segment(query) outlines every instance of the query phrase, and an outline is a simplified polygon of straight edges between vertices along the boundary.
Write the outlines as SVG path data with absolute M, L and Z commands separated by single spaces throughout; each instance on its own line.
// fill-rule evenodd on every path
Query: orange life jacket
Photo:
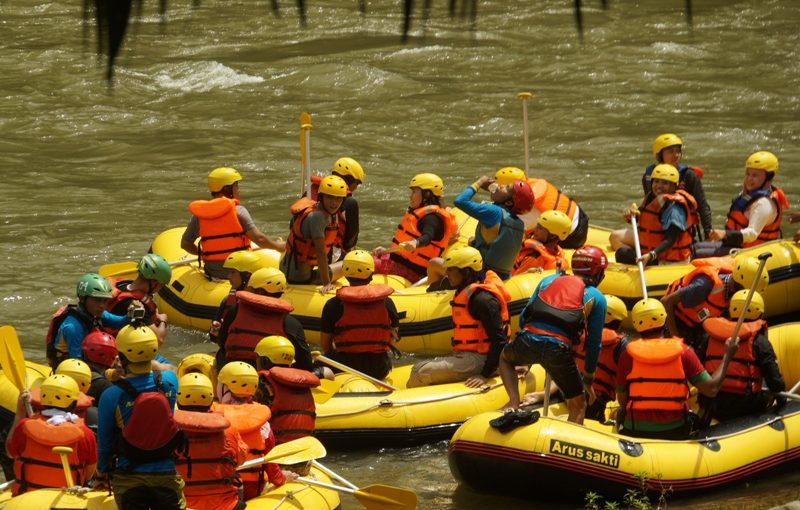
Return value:
M 318 210 L 317 206 L 318 202 L 303 196 L 290 207 L 292 217 L 288 239 L 286 244 L 288 255 L 295 257 L 300 264 L 318 265 L 316 250 L 313 239 L 303 237 L 301 226 L 307 216 Z M 340 224 L 343 225 L 345 220 L 339 211 L 330 217 L 330 222 L 325 226 L 324 242 L 327 254 L 330 255 L 339 234 Z
M 760 392 L 762 379 L 760 368 L 756 361 L 753 350 L 754 341 L 758 334 L 767 330 L 767 323 L 762 320 L 743 322 L 738 335 L 740 339 L 738 349 L 730 361 L 720 391 L 744 395 L 756 394 Z M 709 319 L 703 322 L 703 327 L 709 335 L 709 340 L 706 351 L 705 368 L 709 373 L 713 373 L 721 363 L 725 350 L 725 343 L 727 338 L 731 337 L 735 328 L 736 322 L 720 317 Z
M 626 348 L 632 359 L 632 370 L 627 376 L 628 390 L 627 415 L 631 420 L 635 420 L 635 412 L 639 410 L 688 411 L 687 403 L 689 394 L 689 389 L 681 359 L 684 345 L 680 338 L 667 338 L 665 339 L 652 339 L 633 341 Z
M 501 317 L 505 332 L 508 336 L 509 320 L 509 315 L 507 303 L 511 296 L 500 278 L 493 271 L 488 270 L 483 283 L 473 283 L 468 285 L 456 294 L 451 302 L 452 316 L 454 327 L 453 331 L 452 344 L 454 351 L 468 351 L 483 354 L 488 353 L 491 343 L 488 334 L 485 330 L 481 321 L 473 317 L 469 312 L 468 307 L 471 297 L 478 291 L 486 291 L 492 294 L 499 301 Z
M 222 404 L 214 401 L 211 408 L 212 412 L 221 413 L 227 418 L 231 425 L 240 435 L 249 448 L 246 461 L 262 457 L 266 454 L 266 442 L 261 433 L 261 429 L 269 420 L 271 416 L 270 410 L 267 406 L 253 402 L 242 404 Z M 261 484 L 264 478 L 264 465 L 239 471 L 242 482 L 257 482 Z
M 528 182 L 532 189 L 534 194 L 534 206 L 540 213 L 552 210 L 556 210 L 564 213 L 573 221 L 578 209 L 577 203 L 553 185 L 544 179 L 530 178 Z
M 94 404 L 94 398 L 81 391 L 78 396 L 74 410 L 72 412 L 80 417 L 80 418 L 85 419 L 87 410 Z M 41 393 L 40 388 L 30 388 L 31 404 L 34 409 L 38 411 L 42 409 L 41 402 Z
M 512 275 L 520 274 L 525 272 L 529 269 L 538 268 L 545 270 L 556 269 L 560 260 L 562 270 L 569 270 L 569 265 L 560 246 L 555 245 L 555 252 L 553 252 L 542 243 L 533 238 L 528 238 L 524 240 L 523 245 L 514 263 Z
M 238 219 L 236 208 L 239 204 L 238 200 L 225 197 L 218 197 L 211 200 L 197 200 L 189 203 L 189 211 L 198 219 L 200 236 L 200 251 L 203 260 L 216 261 L 224 261 L 233 251 L 250 250 L 250 241 Z
M 246 291 L 237 291 L 236 296 L 238 305 L 236 315 L 229 327 L 224 347 L 226 358 L 231 361 L 242 361 L 254 364 L 257 358 L 255 347 L 260 340 L 266 336 L 273 335 L 285 336 L 284 325 L 284 318 L 294 309 L 291 304 L 281 299 L 260 295 Z
M 82 485 L 87 481 L 86 464 L 81 464 L 78 455 L 78 446 L 84 437 L 83 420 L 73 423 L 67 422 L 57 426 L 47 424 L 47 418 L 37 414 L 21 423 L 16 433 L 24 433 L 27 438 L 24 449 L 18 457 L 14 459 L 14 468 L 15 482 L 12 489 L 14 495 L 42 488 L 55 488 L 66 487 L 66 480 L 60 456 L 52 452 L 54 446 L 68 446 L 74 450 L 67 456 L 73 480 L 78 485 Z
M 601 348 L 597 363 L 597 368 L 594 376 L 593 387 L 597 395 L 609 395 L 609 401 L 614 401 L 616 398 L 616 385 L 615 381 L 617 366 L 617 360 L 614 352 L 622 339 L 622 335 L 611 329 L 603 328 L 601 339 Z M 575 361 L 580 373 L 584 373 L 585 363 L 585 338 L 579 348 L 575 349 Z
M 701 265 L 681 278 L 672 282 L 668 287 L 666 293 L 668 295 L 678 291 L 682 288 L 688 286 L 695 277 L 703 275 L 711 279 L 713 283 L 712 288 L 705 300 L 693 307 L 685 307 L 679 299 L 674 308 L 674 313 L 676 317 L 689 327 L 693 327 L 708 318 L 721 316 L 727 309 L 730 301 L 727 290 L 727 284 L 719 275 L 732 272 L 727 266 Z
M 343 303 L 343 312 L 341 318 L 335 323 L 333 337 L 336 352 L 347 353 L 381 353 L 389 351 L 392 338 L 390 319 L 385 303 L 386 298 L 393 293 L 393 289 L 386 285 L 363 285 L 344 287 L 337 290 L 337 296 Z
M 427 205 L 405 213 L 394 235 L 391 246 L 395 247 L 404 242 L 414 240 L 421 236 L 421 232 L 418 227 L 418 222 L 425 216 L 429 214 L 435 214 L 441 218 L 444 226 L 444 233 L 441 239 L 433 240 L 428 244 L 413 251 L 398 250 L 394 255 L 402 258 L 417 268 L 418 272 L 424 275 L 428 262 L 432 259 L 440 256 L 447 247 L 452 236 L 456 234 L 458 228 L 453 214 L 448 210 L 436 205 Z
M 272 389 L 273 395 L 270 407 L 272 411 L 272 418 L 271 422 L 277 445 L 298 438 L 313 435 L 316 414 L 314 401 L 311 389 L 320 385 L 319 379 L 313 374 L 304 370 L 276 366 L 267 371 L 260 371 L 259 375 L 266 378 Z
M 641 212 L 638 224 L 639 239 L 643 253 L 648 253 L 658 246 L 664 239 L 664 232 L 661 225 L 660 218 L 662 210 L 671 202 L 677 203 L 685 209 L 687 217 L 686 229 L 680 234 L 672 246 L 666 251 L 658 255 L 659 260 L 670 261 L 680 261 L 689 260 L 693 239 L 690 233 L 690 227 L 696 224 L 696 201 L 692 196 L 683 190 L 678 189 L 674 194 L 662 194 L 663 206 L 659 204 L 658 196 L 650 193 L 644 198 L 649 202 L 643 202 L 640 208 Z
M 764 243 L 781 237 L 781 223 L 783 210 L 789 207 L 788 199 L 782 189 L 772 185 L 765 187 L 747 194 L 743 192 L 735 197 L 730 208 L 725 226 L 726 230 L 741 230 L 747 227 L 749 223 L 749 219 L 745 216 L 745 212 L 753 202 L 763 197 L 767 197 L 775 203 L 777 211 L 776 219 L 772 222 L 763 228 L 756 239 L 747 243 L 743 243 L 742 247 L 749 247 Z
M 182 410 L 175 410 L 174 417 L 189 443 L 188 456 L 184 453 L 179 454 L 176 463 L 176 468 L 185 484 L 184 493 L 187 498 L 227 493 L 236 495 L 241 482 L 236 471 L 238 452 L 234 450 L 236 443 L 226 441 L 226 432 L 232 424 L 223 414 L 211 412 L 197 412 Z

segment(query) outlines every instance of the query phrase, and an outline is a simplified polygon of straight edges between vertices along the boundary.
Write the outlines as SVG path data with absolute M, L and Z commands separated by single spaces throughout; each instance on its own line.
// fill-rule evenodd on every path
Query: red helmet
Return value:
M 534 195 L 531 187 L 526 181 L 520 180 L 513 181 L 513 205 L 511 211 L 513 214 L 518 215 L 529 212 L 533 208 L 534 200 Z
M 83 356 L 86 361 L 97 363 L 110 368 L 118 354 L 114 335 L 98 330 L 94 330 L 87 335 L 84 339 L 82 345 Z
M 603 250 L 598 247 L 590 245 L 586 245 L 574 252 L 571 261 L 571 265 L 573 272 L 577 275 L 585 275 L 592 276 L 597 274 L 606 268 L 608 264 L 607 258 Z

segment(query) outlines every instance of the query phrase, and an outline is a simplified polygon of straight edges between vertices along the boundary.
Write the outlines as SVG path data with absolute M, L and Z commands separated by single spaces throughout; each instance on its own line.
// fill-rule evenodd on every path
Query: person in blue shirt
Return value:
M 176 401 L 178 382 L 176 374 L 170 371 L 153 373 L 151 363 L 158 351 L 158 340 L 155 333 L 149 327 L 129 325 L 120 331 L 116 340 L 121 364 L 125 374 L 124 379 L 103 392 L 98 408 L 98 458 L 95 489 L 102 490 L 110 483 L 117 506 L 121 509 L 186 509 L 183 493 L 184 482 L 177 473 L 173 454 L 171 450 L 162 457 L 155 455 L 155 460 L 135 461 L 120 452 L 118 438 L 134 413 L 134 399 L 125 387 L 129 386 L 139 393 L 159 391 L 166 397 L 168 408 L 163 412 L 169 415 L 152 417 L 153 428 L 145 431 L 134 431 L 134 433 L 158 435 L 156 429 L 161 425 L 172 421 L 171 413 Z
M 483 256 L 483 271 L 492 270 L 503 280 L 509 278 L 516 258 L 522 245 L 525 230 L 524 223 L 518 216 L 531 210 L 533 206 L 533 193 L 528 183 L 519 179 L 505 185 L 497 185 L 489 176 L 482 176 L 462 192 L 454 201 L 454 205 L 479 221 L 472 244 Z M 472 199 L 480 188 L 490 191 L 491 203 L 474 202 Z
M 607 261 L 605 253 L 598 247 L 587 245 L 574 252 L 571 263 L 575 277 L 556 274 L 543 278 L 520 315 L 520 329 L 515 339 L 504 348 L 500 358 L 500 374 L 509 397 L 508 410 L 517 410 L 521 404 L 515 365 L 529 365 L 536 363 L 541 364 L 564 395 L 569 412 L 568 420 L 582 425 L 585 416 L 586 402 L 584 390 L 589 394 L 589 404 L 596 399 L 592 385 L 599 355 L 607 305 L 605 297 L 596 287 L 603 279 Z M 576 363 L 572 347 L 580 342 L 580 338 L 584 331 L 586 336 L 584 355 L 584 373 L 581 374 Z M 572 303 L 567 297 L 582 290 L 582 295 Z

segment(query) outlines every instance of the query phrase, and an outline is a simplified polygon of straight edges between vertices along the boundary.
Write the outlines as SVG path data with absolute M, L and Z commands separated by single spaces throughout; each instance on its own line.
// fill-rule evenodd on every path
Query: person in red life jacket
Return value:
M 641 335 L 641 339 L 629 342 L 619 358 L 616 379 L 617 399 L 620 405 L 616 420 L 621 426 L 620 433 L 628 436 L 663 439 L 686 439 L 691 431 L 693 419 L 690 415 L 688 402 L 690 394 L 689 385 L 695 386 L 702 395 L 713 398 L 718 392 L 731 359 L 737 348 L 733 338 L 726 341 L 721 363 L 710 376 L 693 350 L 678 337 L 664 338 L 663 333 L 667 314 L 660 301 L 651 298 L 638 301 L 630 312 L 634 327 Z
M 695 221 L 696 202 L 694 198 L 685 191 L 678 188 L 679 176 L 678 170 L 672 165 L 662 164 L 656 166 L 652 172 L 651 187 L 652 191 L 646 195 L 639 208 L 632 207 L 626 208 L 623 214 L 625 221 L 629 222 L 635 213 L 638 217 L 638 231 L 642 256 L 637 260 L 634 249 L 635 241 L 631 228 L 612 231 L 609 239 L 612 249 L 616 250 L 616 262 L 635 264 L 641 261 L 646 264 L 687 263 L 692 253 L 692 237 L 689 230 Z
M 750 289 L 758 270 L 759 263 L 757 258 L 741 256 L 734 260 L 732 264 L 728 258 L 716 258 L 696 259 L 693 263 L 697 268 L 670 284 L 661 300 L 667 312 L 666 324 L 671 335 L 679 337 L 693 347 L 698 355 L 702 356 L 705 351 L 704 343 L 705 335 L 701 323 L 708 318 L 721 316 L 729 306 L 731 297 L 738 289 Z M 768 271 L 762 271 L 757 286 L 758 292 L 763 292 L 767 287 L 769 280 Z
M 745 248 L 758 245 L 782 237 L 781 226 L 783 211 L 789 207 L 788 200 L 783 190 L 773 184 L 773 179 L 777 175 L 779 167 L 777 158 L 773 153 L 766 151 L 759 151 L 750 155 L 746 161 L 742 190 L 733 200 L 729 210 L 724 230 L 714 229 L 709 236 L 711 243 L 702 243 L 696 246 L 697 256 L 713 256 L 726 255 L 735 248 Z
M 658 163 L 647 166 L 641 179 L 645 196 L 652 190 L 652 170 L 659 164 L 668 164 L 674 166 L 679 171 L 679 179 L 678 188 L 684 190 L 696 200 L 698 221 L 693 221 L 698 227 L 692 229 L 692 234 L 695 241 L 701 241 L 708 238 L 712 230 L 712 215 L 710 206 L 706 198 L 702 183 L 704 172 L 701 168 L 682 164 L 683 148 L 682 140 L 676 135 L 671 133 L 667 133 L 657 136 L 652 145 L 652 153 Z M 702 238 L 699 227 L 702 226 Z
M 441 206 L 441 199 L 443 195 L 444 185 L 440 177 L 431 173 L 414 175 L 409 184 L 410 193 L 408 210 L 402 218 L 394 234 L 390 248 L 378 247 L 373 251 L 376 274 L 393 274 L 402 276 L 414 284 L 427 275 L 431 281 L 440 279 L 443 269 L 437 265 L 429 269 L 431 261 L 441 256 L 458 230 L 452 213 Z
M 391 370 L 391 346 L 398 340 L 399 318 L 396 308 L 390 297 L 394 289 L 386 285 L 370 285 L 374 269 L 374 262 L 371 253 L 361 250 L 355 250 L 348 253 L 343 260 L 343 275 L 348 279 L 350 286 L 338 288 L 336 296 L 327 301 L 322 309 L 320 342 L 323 352 L 326 356 L 377 379 L 384 379 Z
M 320 380 L 315 375 L 290 367 L 294 362 L 294 347 L 288 339 L 275 335 L 262 338 L 256 347 L 259 384 L 254 400 L 270 407 L 272 414 L 270 422 L 277 444 L 279 444 L 306 436 L 313 435 L 316 415 L 312 389 L 320 385 Z
M 571 227 L 569 235 L 562 241 L 561 246 L 566 249 L 576 249 L 582 247 L 586 241 L 589 229 L 589 219 L 582 208 L 573 200 L 562 191 L 546 180 L 541 178 L 527 178 L 523 170 L 516 167 L 505 167 L 498 170 L 495 174 L 495 183 L 499 185 L 506 185 L 516 180 L 526 180 L 533 191 L 534 199 L 533 207 L 529 212 L 519 215 L 525 225 L 525 235 L 530 236 L 532 230 L 537 223 L 540 215 L 546 211 L 557 210 L 567 215 L 571 221 Z
M 523 245 L 514 263 L 512 274 L 516 275 L 532 270 L 569 269 L 569 264 L 559 244 L 570 234 L 571 221 L 567 215 L 559 211 L 551 210 L 541 214 L 530 236 L 523 241 Z
M 712 373 L 720 363 L 725 347 L 725 342 L 733 333 L 737 320 L 744 314 L 744 321 L 738 334 L 739 342 L 738 349 L 733 356 L 718 394 L 713 399 L 702 397 L 697 401 L 708 417 L 721 421 L 729 420 L 735 417 L 760 413 L 766 410 L 774 398 L 779 410 L 786 402 L 785 397 L 777 395 L 786 389 L 785 383 L 780 371 L 773 348 L 767 337 L 768 325 L 762 318 L 764 310 L 764 300 L 758 292 L 754 292 L 749 305 L 745 308 L 748 290 L 739 290 L 731 299 L 729 310 L 730 320 L 722 317 L 710 318 L 703 322 L 703 326 L 709 337 L 705 355 L 705 369 Z M 762 378 L 766 383 L 766 388 L 762 387 Z
M 59 309 L 52 317 L 46 338 L 46 355 L 51 368 L 55 369 L 62 360 L 69 358 L 81 358 L 81 348 L 84 338 L 91 330 L 99 328 L 109 328 L 118 329 L 129 323 L 131 319 L 126 315 L 116 315 L 109 312 L 105 309 L 105 305 L 112 296 L 112 289 L 108 281 L 96 273 L 87 273 L 80 278 L 76 291 L 78 299 L 78 304 L 69 304 Z
M 201 373 L 188 373 L 179 379 L 177 402 L 178 409 L 174 413 L 175 420 L 183 431 L 188 442 L 188 455 L 184 453 L 179 455 L 175 465 L 185 484 L 184 494 L 188 508 L 195 510 L 243 510 L 247 504 L 239 498 L 240 477 L 235 468 L 246 460 L 248 448 L 238 432 L 223 414 L 211 412 L 214 395 L 214 388 L 210 379 Z
M 571 263 L 574 276 L 557 273 L 542 279 L 520 315 L 520 330 L 513 341 L 504 348 L 500 360 L 500 373 L 509 398 L 508 410 L 517 410 L 520 404 L 516 365 L 541 364 L 561 391 L 566 401 L 569 421 L 582 425 L 585 415 L 586 401 L 584 390 L 589 394 L 589 404 L 593 404 L 596 397 L 593 387 L 593 382 L 601 347 L 602 333 L 606 315 L 606 298 L 596 287 L 603 279 L 607 261 L 605 253 L 598 247 L 588 245 L 574 252 Z M 583 336 L 584 372 L 579 371 L 572 348 L 579 345 Z
M 30 391 L 20 393 L 15 417 L 5 444 L 7 455 L 14 460 L 14 483 L 11 488 L 14 495 L 43 488 L 58 488 L 67 486 L 60 456 L 52 452 L 54 446 L 68 446 L 74 450 L 68 457 L 74 483 L 79 486 L 84 485 L 93 475 L 97 458 L 97 445 L 94 435 L 77 415 L 72 413 L 76 405 L 79 392 L 77 383 L 71 378 L 62 374 L 48 376 L 39 387 L 42 409 L 40 413 L 27 418 L 26 406 L 31 402 Z
M 182 437 L 173 416 L 178 384 L 176 373 L 171 371 L 157 372 L 152 371 L 152 361 L 158 352 L 158 337 L 149 327 L 130 325 L 122 329 L 115 339 L 123 376 L 102 393 L 98 407 L 98 460 L 94 489 L 103 490 L 110 485 L 118 508 L 122 510 L 134 509 L 182 510 L 186 508 L 183 492 L 183 481 L 176 471 L 174 455 L 181 443 Z
M 514 261 L 522 245 L 524 234 L 524 222 L 518 216 L 531 210 L 533 206 L 533 193 L 528 183 L 524 180 L 516 180 L 511 183 L 502 185 L 496 183 L 489 176 L 482 176 L 455 198 L 454 205 L 479 221 L 471 244 L 481 253 L 484 263 L 484 270 L 492 270 L 502 279 L 508 279 L 514 266 Z M 491 202 L 485 204 L 472 201 L 479 189 L 489 190 Z
M 140 323 L 147 325 L 155 331 L 162 343 L 166 337 L 167 331 L 167 315 L 159 312 L 154 298 L 161 288 L 170 282 L 172 273 L 169 263 L 162 256 L 155 254 L 147 254 L 137 263 L 137 276 L 135 280 L 127 280 L 111 281 L 112 289 L 112 297 L 106 305 L 106 309 L 116 315 L 126 315 L 131 305 L 144 306 L 146 313 L 145 317 L 139 319 Z M 116 334 L 118 330 L 108 330 L 109 333 Z
M 454 353 L 448 356 L 415 363 L 406 386 L 410 388 L 436 384 L 464 381 L 468 387 L 477 388 L 485 384 L 496 372 L 501 351 L 508 340 L 509 328 L 509 316 L 507 304 L 510 294 L 498 276 L 492 270 L 486 271 L 483 281 L 476 276 L 484 269 L 480 252 L 471 246 L 453 248 L 445 253 L 444 264 L 448 281 L 456 291 L 451 305 L 454 328 L 452 342 Z
M 335 287 L 335 282 L 340 276 L 340 263 L 332 263 L 332 252 L 342 227 L 346 222 L 341 209 L 344 200 L 347 196 L 348 186 L 341 177 L 331 175 L 323 178 L 320 185 L 316 202 L 305 196 L 291 206 L 292 217 L 285 256 L 281 259 L 280 268 L 289 283 L 322 285 L 320 291 L 323 295 Z
M 181 238 L 181 248 L 190 254 L 197 255 L 202 262 L 207 275 L 213 278 L 226 279 L 228 274 L 222 264 L 232 252 L 243 250 L 250 250 L 252 241 L 260 247 L 284 251 L 285 247 L 283 242 L 275 241 L 259 230 L 248 211 L 239 201 L 241 174 L 233 167 L 220 167 L 211 171 L 208 176 L 208 188 L 212 195 L 212 200 L 198 200 L 189 204 L 189 209 L 192 215 Z M 199 237 L 199 245 L 194 244 Z
M 99 402 L 100 397 L 104 391 L 112 385 L 112 381 L 106 375 L 109 370 L 113 370 L 118 353 L 114 336 L 103 331 L 95 330 L 86 336 L 82 345 L 83 359 L 90 369 L 90 382 L 86 394 L 93 399 L 95 407 Z
M 259 458 L 267 454 L 275 445 L 275 436 L 268 421 L 272 416 L 268 407 L 253 400 L 259 381 L 259 376 L 254 367 L 245 362 L 229 362 L 219 371 L 217 386 L 218 402 L 213 403 L 211 411 L 221 413 L 230 421 L 232 427 L 237 430 L 248 447 L 247 460 Z M 243 485 L 245 501 L 260 495 L 264 489 L 267 481 L 279 486 L 295 478 L 293 473 L 282 471 L 278 465 L 272 463 L 239 471 Z

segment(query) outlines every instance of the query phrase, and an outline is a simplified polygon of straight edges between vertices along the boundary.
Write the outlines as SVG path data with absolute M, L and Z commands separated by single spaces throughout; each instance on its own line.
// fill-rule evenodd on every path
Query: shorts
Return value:
M 404 265 L 391 259 L 391 254 L 387 253 L 379 256 L 373 256 L 375 267 L 374 274 L 388 274 L 397 275 L 408 279 L 411 283 L 415 283 L 420 280 L 423 276 Z
M 573 353 L 571 348 L 562 342 L 539 339 L 537 335 L 526 333 L 517 335 L 515 339 L 504 347 L 503 356 L 510 362 L 517 365 L 527 365 L 537 363 L 541 365 L 557 385 L 566 399 L 574 398 L 583 394 L 584 388 L 582 376 L 575 362 Z
M 356 370 L 364 373 L 376 379 L 383 380 L 388 375 L 392 368 L 391 356 L 389 352 L 379 353 L 350 353 L 334 352 L 329 357 Z M 340 370 L 333 368 L 334 373 L 338 373 Z
M 183 493 L 184 483 L 179 474 L 168 474 L 116 472 L 111 479 L 111 484 L 117 506 L 120 510 L 134 510 L 145 509 L 182 510 L 186 509 L 186 503 Z

